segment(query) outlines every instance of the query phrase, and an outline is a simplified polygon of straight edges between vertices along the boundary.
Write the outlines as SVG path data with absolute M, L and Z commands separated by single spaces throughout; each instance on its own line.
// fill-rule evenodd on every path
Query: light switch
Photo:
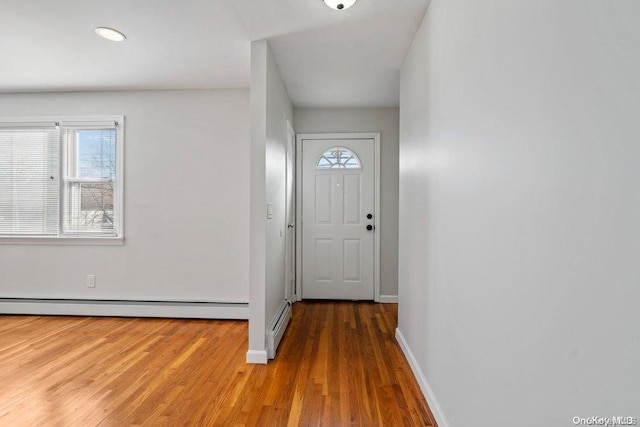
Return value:
M 268 203 L 267 206 L 267 219 L 272 219 L 273 217 L 273 205 L 272 203 Z

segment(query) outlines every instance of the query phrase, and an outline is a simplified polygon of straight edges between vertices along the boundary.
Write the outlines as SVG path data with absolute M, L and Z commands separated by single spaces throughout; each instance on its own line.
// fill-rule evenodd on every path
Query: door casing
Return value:
M 303 222 L 302 213 L 302 152 L 304 140 L 329 140 L 362 139 L 372 140 L 374 145 L 374 218 L 376 219 L 374 237 L 374 302 L 380 302 L 380 237 L 381 233 L 380 206 L 380 133 L 374 132 L 369 133 L 318 133 L 296 134 L 296 223 L 295 227 L 296 233 L 296 295 L 300 300 L 302 293 L 302 220 Z
M 291 302 L 295 302 L 299 299 L 296 290 L 296 276 L 295 272 L 296 268 L 296 219 L 296 167 L 296 137 L 295 132 L 290 122 L 286 119 L 287 131 L 286 156 L 285 193 L 286 200 L 285 205 L 285 225 L 284 223 L 285 239 L 285 299 Z M 292 191 L 292 206 L 290 206 L 289 191 Z M 294 224 L 294 229 L 292 230 L 288 227 L 290 222 Z M 292 159 L 292 167 L 290 171 L 289 155 Z M 293 188 L 289 188 L 290 178 L 292 187 Z M 292 218 L 288 217 L 292 211 Z

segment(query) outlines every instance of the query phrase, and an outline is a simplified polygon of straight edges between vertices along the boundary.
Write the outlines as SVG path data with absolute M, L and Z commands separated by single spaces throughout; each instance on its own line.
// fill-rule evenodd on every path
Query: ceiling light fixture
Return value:
M 122 33 L 114 29 L 106 27 L 97 27 L 95 31 L 99 36 L 105 39 L 112 41 L 120 42 L 126 40 L 126 36 Z
M 333 9 L 338 10 L 343 10 L 347 9 L 355 4 L 356 0 L 323 0 L 326 5 Z

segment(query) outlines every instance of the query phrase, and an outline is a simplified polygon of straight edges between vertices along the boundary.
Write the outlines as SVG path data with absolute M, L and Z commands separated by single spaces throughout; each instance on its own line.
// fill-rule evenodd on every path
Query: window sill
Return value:
M 78 246 L 82 245 L 105 246 L 120 246 L 124 245 L 124 237 L 0 237 L 0 245 L 67 245 Z

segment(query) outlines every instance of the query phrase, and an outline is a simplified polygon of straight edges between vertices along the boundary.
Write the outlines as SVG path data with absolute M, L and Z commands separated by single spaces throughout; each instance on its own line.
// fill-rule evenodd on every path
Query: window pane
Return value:
M 87 233 L 114 235 L 115 231 L 114 211 L 116 168 L 116 129 L 75 129 L 66 129 L 66 134 L 67 172 L 65 188 L 64 232 L 68 234 Z
M 317 169 L 360 169 L 361 165 L 359 159 L 356 154 L 347 148 L 341 147 L 334 147 L 324 152 L 317 163 Z
M 114 189 L 113 182 L 106 182 L 84 183 L 72 182 L 67 185 L 66 197 L 67 197 L 66 203 L 67 209 L 65 223 L 65 232 L 71 233 L 94 232 L 109 234 L 113 234 L 114 226 Z
M 79 130 L 75 131 L 77 140 L 78 153 L 77 164 L 77 178 L 102 178 L 115 179 L 116 161 L 116 132 L 113 128 L 103 130 Z

